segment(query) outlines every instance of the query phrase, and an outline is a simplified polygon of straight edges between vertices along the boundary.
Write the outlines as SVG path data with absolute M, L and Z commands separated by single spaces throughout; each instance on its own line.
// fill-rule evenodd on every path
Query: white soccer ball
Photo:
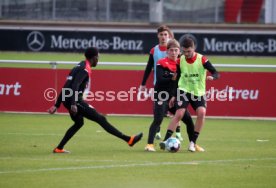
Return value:
M 178 151 L 179 150 L 181 145 L 180 141 L 176 138 L 174 137 L 170 137 L 172 138 L 167 139 L 165 146 L 166 150 L 170 152 L 174 152 L 173 153 Z

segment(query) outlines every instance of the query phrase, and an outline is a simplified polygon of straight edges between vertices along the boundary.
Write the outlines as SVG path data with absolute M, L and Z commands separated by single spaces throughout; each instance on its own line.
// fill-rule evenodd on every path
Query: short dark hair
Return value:
M 174 34 L 173 33 L 169 27 L 165 25 L 162 25 L 157 28 L 157 33 L 164 32 L 162 31 L 167 31 L 172 39 L 173 37 L 174 39 Z
M 86 59 L 90 59 L 96 56 L 98 56 L 98 49 L 94 47 L 91 47 L 86 49 L 84 54 L 86 58 Z
M 193 39 L 189 37 L 185 37 L 182 43 L 182 47 L 186 48 L 193 47 L 194 47 L 195 44 L 194 43 Z

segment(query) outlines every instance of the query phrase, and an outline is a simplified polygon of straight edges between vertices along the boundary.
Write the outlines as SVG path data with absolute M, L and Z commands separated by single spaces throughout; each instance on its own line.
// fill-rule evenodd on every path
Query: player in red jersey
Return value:
M 170 28 L 164 25 L 161 25 L 157 30 L 157 35 L 159 42 L 159 43 L 150 50 L 150 53 L 146 68 L 144 74 L 142 82 L 139 89 L 140 92 L 143 92 L 147 89 L 145 88 L 146 82 L 152 70 L 154 71 L 154 86 L 156 82 L 156 67 L 158 60 L 167 56 L 167 44 L 169 40 L 174 38 L 174 35 Z M 180 125 L 179 125 L 176 130 L 176 137 L 180 140 L 182 141 L 183 139 L 181 135 L 180 129 Z M 156 139 L 161 139 L 160 126 L 157 128 L 157 132 L 155 136 Z
M 175 39 L 171 39 L 167 45 L 167 57 L 159 59 L 157 63 L 156 70 L 156 81 L 154 87 L 154 119 L 149 129 L 148 143 L 144 150 L 153 152 L 155 151 L 154 144 L 154 137 L 163 120 L 164 116 L 167 112 L 169 99 L 174 95 L 173 93 L 175 90 L 177 84 L 176 79 L 178 74 L 176 73 L 179 60 L 178 56 L 180 52 L 180 45 Z M 194 125 L 190 115 L 186 113 L 182 120 L 187 126 L 187 130 L 190 140 L 194 133 Z M 175 108 L 170 108 L 169 111 L 174 114 L 175 112 Z M 187 122 L 188 119 L 191 122 Z

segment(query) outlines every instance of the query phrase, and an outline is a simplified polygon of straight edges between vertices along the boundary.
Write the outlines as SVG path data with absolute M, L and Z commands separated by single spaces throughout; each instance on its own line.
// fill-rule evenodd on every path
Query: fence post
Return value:
M 149 6 L 150 6 L 149 8 L 149 12 L 150 18 L 149 18 L 150 23 L 162 23 L 163 21 L 163 0 L 151 0 Z

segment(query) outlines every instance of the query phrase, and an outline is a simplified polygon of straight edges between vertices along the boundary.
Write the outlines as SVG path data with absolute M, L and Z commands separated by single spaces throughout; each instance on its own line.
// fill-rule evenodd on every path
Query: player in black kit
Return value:
M 144 133 L 140 133 L 136 135 L 130 136 L 125 135 L 108 122 L 106 118 L 102 115 L 97 112 L 92 106 L 86 103 L 83 99 L 83 93 L 90 79 L 91 71 L 91 67 L 96 67 L 98 62 L 98 49 L 93 47 L 86 49 L 85 54 L 86 60 L 81 62 L 75 67 L 71 71 L 54 106 L 53 106 L 47 111 L 51 114 L 54 114 L 61 104 L 62 102 L 70 114 L 71 118 L 74 122 L 73 126 L 68 129 L 63 138 L 57 147 L 52 151 L 55 153 L 68 153 L 70 152 L 64 149 L 65 144 L 67 143 L 84 124 L 84 117 L 88 119 L 96 122 L 106 131 L 111 134 L 127 142 L 129 146 L 132 146 L 138 142 L 142 137 Z
M 176 78 L 177 80 L 177 74 L 176 72 L 179 66 L 179 61 L 178 56 L 180 52 L 180 44 L 174 39 L 170 39 L 167 44 L 167 56 L 158 60 L 156 68 L 156 82 L 154 88 L 155 92 L 154 93 L 154 117 L 153 121 L 150 126 L 149 131 L 148 142 L 145 148 L 145 151 L 154 152 L 156 151 L 154 147 L 154 137 L 163 120 L 165 114 L 167 110 L 168 103 L 170 99 L 174 94 L 175 89 L 177 86 Z M 183 123 L 186 124 L 186 128 L 190 142 L 194 134 L 194 124 L 190 114 L 187 110 L 182 119 Z M 176 109 L 173 107 L 168 110 L 173 114 L 175 113 Z

